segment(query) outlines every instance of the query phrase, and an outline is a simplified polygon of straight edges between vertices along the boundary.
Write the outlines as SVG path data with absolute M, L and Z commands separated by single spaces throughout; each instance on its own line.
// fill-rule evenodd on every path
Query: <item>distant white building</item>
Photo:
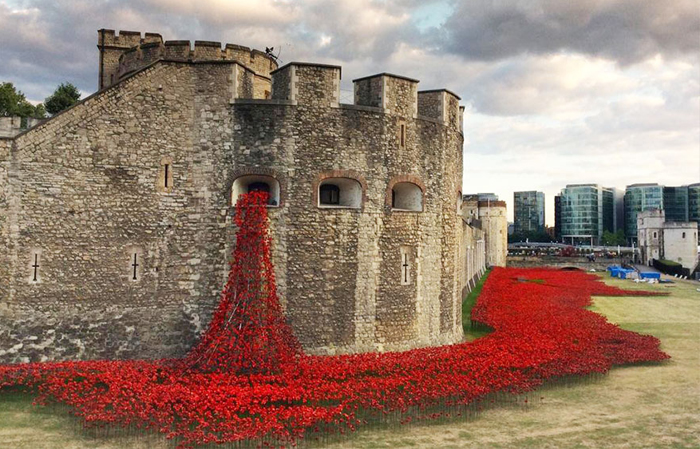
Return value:
M 654 209 L 637 213 L 637 234 L 641 259 L 644 264 L 650 265 L 654 259 L 660 260 L 664 259 L 679 263 L 692 272 L 698 264 L 698 224 L 694 222 L 667 222 L 665 216 L 665 211 L 658 209 Z

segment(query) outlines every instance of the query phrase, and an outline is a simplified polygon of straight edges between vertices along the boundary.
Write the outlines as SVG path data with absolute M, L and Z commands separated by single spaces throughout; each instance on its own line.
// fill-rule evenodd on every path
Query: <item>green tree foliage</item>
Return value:
M 511 243 L 523 242 L 527 241 L 532 242 L 549 243 L 554 240 L 545 232 L 536 232 L 532 231 L 534 232 L 515 233 L 508 236 L 508 242 Z
M 613 233 L 609 231 L 604 231 L 601 241 L 602 245 L 609 246 L 622 245 L 626 245 L 626 241 L 624 231 L 620 229 L 617 232 Z
M 35 107 L 27 101 L 25 96 L 22 92 L 17 90 L 11 82 L 0 82 L 0 116 L 18 116 L 24 118 L 30 117 L 39 118 L 45 118 L 46 112 L 43 105 L 40 104 Z
M 77 87 L 70 83 L 61 83 L 50 96 L 45 99 L 44 104 L 47 112 L 54 115 L 68 108 L 77 103 L 81 95 Z

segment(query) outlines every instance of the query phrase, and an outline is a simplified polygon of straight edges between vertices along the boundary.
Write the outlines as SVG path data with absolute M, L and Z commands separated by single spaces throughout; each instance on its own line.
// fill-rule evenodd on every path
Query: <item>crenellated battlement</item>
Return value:
M 437 120 L 447 125 L 460 128 L 461 129 L 463 110 L 460 109 L 459 102 L 461 98 L 454 93 L 446 89 L 435 89 L 431 90 L 420 91 L 417 93 L 418 113 L 421 116 Z
M 121 31 L 117 34 L 112 30 L 99 30 L 101 62 L 107 61 L 110 69 L 101 71 L 104 86 L 108 86 L 160 60 L 191 63 L 232 62 L 229 91 L 231 103 L 268 99 L 292 105 L 312 106 L 340 107 L 340 94 L 341 66 L 302 62 L 292 62 L 278 68 L 275 58 L 263 52 L 236 44 L 225 44 L 215 41 L 163 40 L 159 34 Z M 353 80 L 354 90 L 354 102 L 352 106 L 367 108 L 402 119 L 419 119 L 429 120 L 462 131 L 462 118 L 464 109 L 459 106 L 460 97 L 446 89 L 418 90 L 419 80 L 390 73 L 378 73 Z
M 360 78 L 353 80 L 354 86 L 354 100 L 357 105 L 376 107 L 380 107 L 390 114 L 416 118 L 417 114 L 417 88 L 419 81 L 407 77 L 386 73 L 381 73 L 374 75 Z
M 227 44 L 222 48 L 221 42 L 207 41 L 195 41 L 193 46 L 189 40 L 163 41 L 161 35 L 156 33 L 146 33 L 142 36 L 141 32 L 129 31 L 119 31 L 118 35 L 114 30 L 102 29 L 98 31 L 98 48 L 100 52 L 100 89 L 110 86 L 126 76 L 158 60 L 168 60 L 194 62 L 217 61 L 235 61 L 254 72 L 256 76 L 269 79 L 270 72 L 276 69 L 278 65 L 274 58 L 264 52 L 235 44 Z M 266 86 L 262 85 L 266 82 L 259 79 L 256 91 L 262 95 L 269 90 L 269 80 Z
M 263 77 L 269 77 L 271 72 L 277 68 L 277 63 L 272 57 L 258 50 L 233 44 L 227 44 L 222 48 L 221 42 L 209 41 L 195 41 L 193 46 L 189 40 L 178 40 L 174 41 L 157 41 L 142 43 L 123 52 L 119 60 L 119 66 L 118 73 L 121 78 L 159 59 L 188 62 L 235 61 Z
M 98 34 L 97 48 L 100 52 L 99 67 L 99 89 L 105 88 L 115 83 L 118 79 L 119 60 L 122 54 L 132 48 L 145 44 L 162 44 L 163 40 L 161 34 L 148 32 L 142 37 L 141 32 L 120 30 L 117 35 L 116 30 L 106 29 L 99 29 Z
M 462 131 L 462 120 L 464 108 L 459 106 L 460 97 L 446 89 L 418 91 L 418 80 L 389 73 L 382 73 L 354 79 L 354 106 L 362 107 L 402 118 L 418 118 L 431 120 L 453 128 Z M 322 104 L 332 107 L 339 107 L 341 67 L 333 65 L 298 62 L 292 62 L 272 72 L 272 100 L 286 101 L 294 105 L 312 106 Z
M 135 31 L 128 31 L 120 30 L 117 35 L 116 30 L 106 29 L 100 29 L 98 32 L 98 47 L 107 47 L 130 48 L 144 43 L 163 42 L 161 34 L 146 32 L 142 38 L 141 32 Z

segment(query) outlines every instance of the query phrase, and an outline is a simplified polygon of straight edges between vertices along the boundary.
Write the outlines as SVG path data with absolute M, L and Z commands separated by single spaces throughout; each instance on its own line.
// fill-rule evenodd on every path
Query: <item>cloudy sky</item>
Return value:
M 508 202 L 511 218 L 513 190 L 538 190 L 546 192 L 547 222 L 553 225 L 553 196 L 568 183 L 594 183 L 621 188 L 640 181 L 676 185 L 700 182 L 700 3 L 696 0 L 436 0 L 264 0 L 256 1 L 237 0 L 0 0 L 0 81 L 11 81 L 33 101 L 41 101 L 61 82 L 74 82 L 86 95 L 97 90 L 97 28 L 159 32 L 166 39 L 215 40 L 260 48 L 274 46 L 283 62 L 298 61 L 322 62 L 343 65 L 343 89 L 350 90 L 353 78 L 385 71 L 421 79 L 420 89 L 447 87 L 460 95 L 466 108 L 464 158 L 465 163 L 464 192 L 494 192 Z

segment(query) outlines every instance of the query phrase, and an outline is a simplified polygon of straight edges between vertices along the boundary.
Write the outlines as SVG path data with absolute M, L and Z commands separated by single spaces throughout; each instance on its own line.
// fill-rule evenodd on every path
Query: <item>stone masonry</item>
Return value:
M 176 357 L 186 353 L 207 325 L 227 276 L 228 260 L 236 231 L 231 222 L 236 193 L 252 182 L 267 183 L 275 199 L 269 207 L 274 262 L 282 305 L 306 352 L 324 354 L 396 350 L 458 342 L 462 336 L 460 305 L 464 285 L 479 268 L 461 247 L 466 237 L 459 207 L 462 178 L 462 137 L 460 99 L 447 90 L 420 92 L 416 80 L 385 73 L 357 80 L 355 105 L 339 104 L 341 67 L 294 62 L 280 68 L 262 53 L 234 46 L 177 44 L 164 43 L 154 34 L 140 35 L 99 30 L 98 43 L 112 38 L 110 53 L 101 57 L 103 89 L 66 111 L 14 138 L 0 139 L 0 362 L 79 359 Z M 340 204 L 330 207 L 320 203 L 319 191 L 327 184 L 340 187 Z M 114 41 L 132 39 L 120 47 Z

